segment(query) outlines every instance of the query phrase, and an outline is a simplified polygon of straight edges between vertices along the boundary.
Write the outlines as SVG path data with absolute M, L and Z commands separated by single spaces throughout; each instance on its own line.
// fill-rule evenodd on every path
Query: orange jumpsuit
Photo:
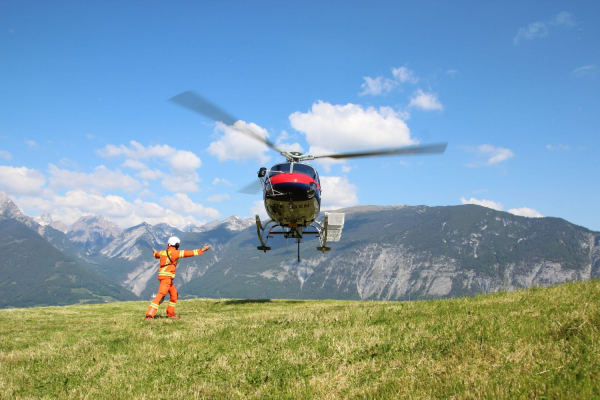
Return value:
M 201 249 L 191 250 L 178 250 L 172 246 L 168 246 L 167 251 L 154 251 L 154 257 L 161 260 L 158 274 L 158 278 L 160 282 L 158 293 L 148 308 L 146 313 L 146 317 L 154 318 L 160 304 L 168 292 L 170 297 L 166 312 L 169 317 L 175 317 L 175 307 L 177 300 L 178 293 L 172 282 L 175 276 L 178 260 L 182 258 L 197 256 L 204 253 Z

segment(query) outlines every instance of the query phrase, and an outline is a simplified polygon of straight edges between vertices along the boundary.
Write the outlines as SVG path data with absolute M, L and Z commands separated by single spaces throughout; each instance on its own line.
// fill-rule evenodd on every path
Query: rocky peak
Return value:
M 254 224 L 254 219 L 251 218 L 243 219 L 237 216 L 231 216 L 221 221 L 217 220 L 208 223 L 199 227 L 190 227 L 187 231 L 200 233 L 201 232 L 206 232 L 217 228 L 222 226 L 231 231 L 241 231 Z
M 4 192 L 0 192 L 0 215 L 9 218 L 14 218 L 19 219 L 26 216 L 24 216 L 18 207 Z
M 79 219 L 68 229 L 67 234 L 68 238 L 76 245 L 84 249 L 89 254 L 99 250 L 104 247 L 122 232 L 120 228 L 114 223 L 102 216 L 84 216 Z
M 139 253 L 138 245 L 145 242 L 148 246 L 155 247 L 165 246 L 169 236 L 176 236 L 182 234 L 182 231 L 165 223 L 161 223 L 153 226 L 143 222 L 142 224 L 126 229 L 107 246 L 102 250 L 102 254 L 109 257 L 119 256 L 129 258 L 135 258 Z
M 68 232 L 69 228 L 61 221 L 55 221 L 51 223 L 50 222 L 49 226 L 61 232 L 66 234 Z
M 43 226 L 50 225 L 54 222 L 52 218 L 50 213 L 44 213 L 33 218 L 37 223 Z

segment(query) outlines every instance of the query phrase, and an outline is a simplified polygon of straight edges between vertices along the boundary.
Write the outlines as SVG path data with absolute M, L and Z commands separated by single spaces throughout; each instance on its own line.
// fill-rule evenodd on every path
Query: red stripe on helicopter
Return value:
M 304 174 L 298 173 L 282 173 L 273 175 L 270 179 L 271 183 L 274 185 L 282 183 L 299 183 L 303 184 L 308 185 L 313 182 L 316 184 L 315 180 L 309 176 Z

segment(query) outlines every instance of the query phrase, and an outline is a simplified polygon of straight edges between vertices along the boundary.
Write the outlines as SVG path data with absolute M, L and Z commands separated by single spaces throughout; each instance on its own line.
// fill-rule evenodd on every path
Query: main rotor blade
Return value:
M 255 194 L 261 191 L 262 187 L 262 184 L 260 180 L 256 180 L 242 188 L 237 191 L 238 193 L 251 194 Z
M 233 126 L 238 119 L 228 113 L 192 91 L 185 91 L 169 99 L 170 101 L 187 109 L 216 121 L 221 122 L 229 126 Z M 284 152 L 276 147 L 272 142 L 254 132 L 250 129 L 241 129 L 236 127 L 235 129 L 265 144 L 276 151 L 283 154 Z
M 332 158 L 337 159 L 361 157 L 384 155 L 403 155 L 426 154 L 437 154 L 444 153 L 448 143 L 439 143 L 441 144 L 436 144 L 417 146 L 413 146 L 391 149 L 360 152 L 344 153 L 325 155 L 314 156 L 314 159 L 323 158 Z
M 222 122 L 227 125 L 233 125 L 238 119 L 232 116 L 207 100 L 194 93 L 193 91 L 185 91 L 169 99 L 168 100 L 192 111 L 205 116 L 213 120 Z

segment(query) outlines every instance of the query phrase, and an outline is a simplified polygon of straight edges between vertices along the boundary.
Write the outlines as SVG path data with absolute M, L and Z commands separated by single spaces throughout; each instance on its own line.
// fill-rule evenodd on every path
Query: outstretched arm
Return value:
M 179 258 L 183 258 L 197 256 L 203 254 L 203 252 L 207 251 L 212 247 L 209 245 L 204 245 L 202 249 L 190 250 L 180 250 L 179 253 Z

